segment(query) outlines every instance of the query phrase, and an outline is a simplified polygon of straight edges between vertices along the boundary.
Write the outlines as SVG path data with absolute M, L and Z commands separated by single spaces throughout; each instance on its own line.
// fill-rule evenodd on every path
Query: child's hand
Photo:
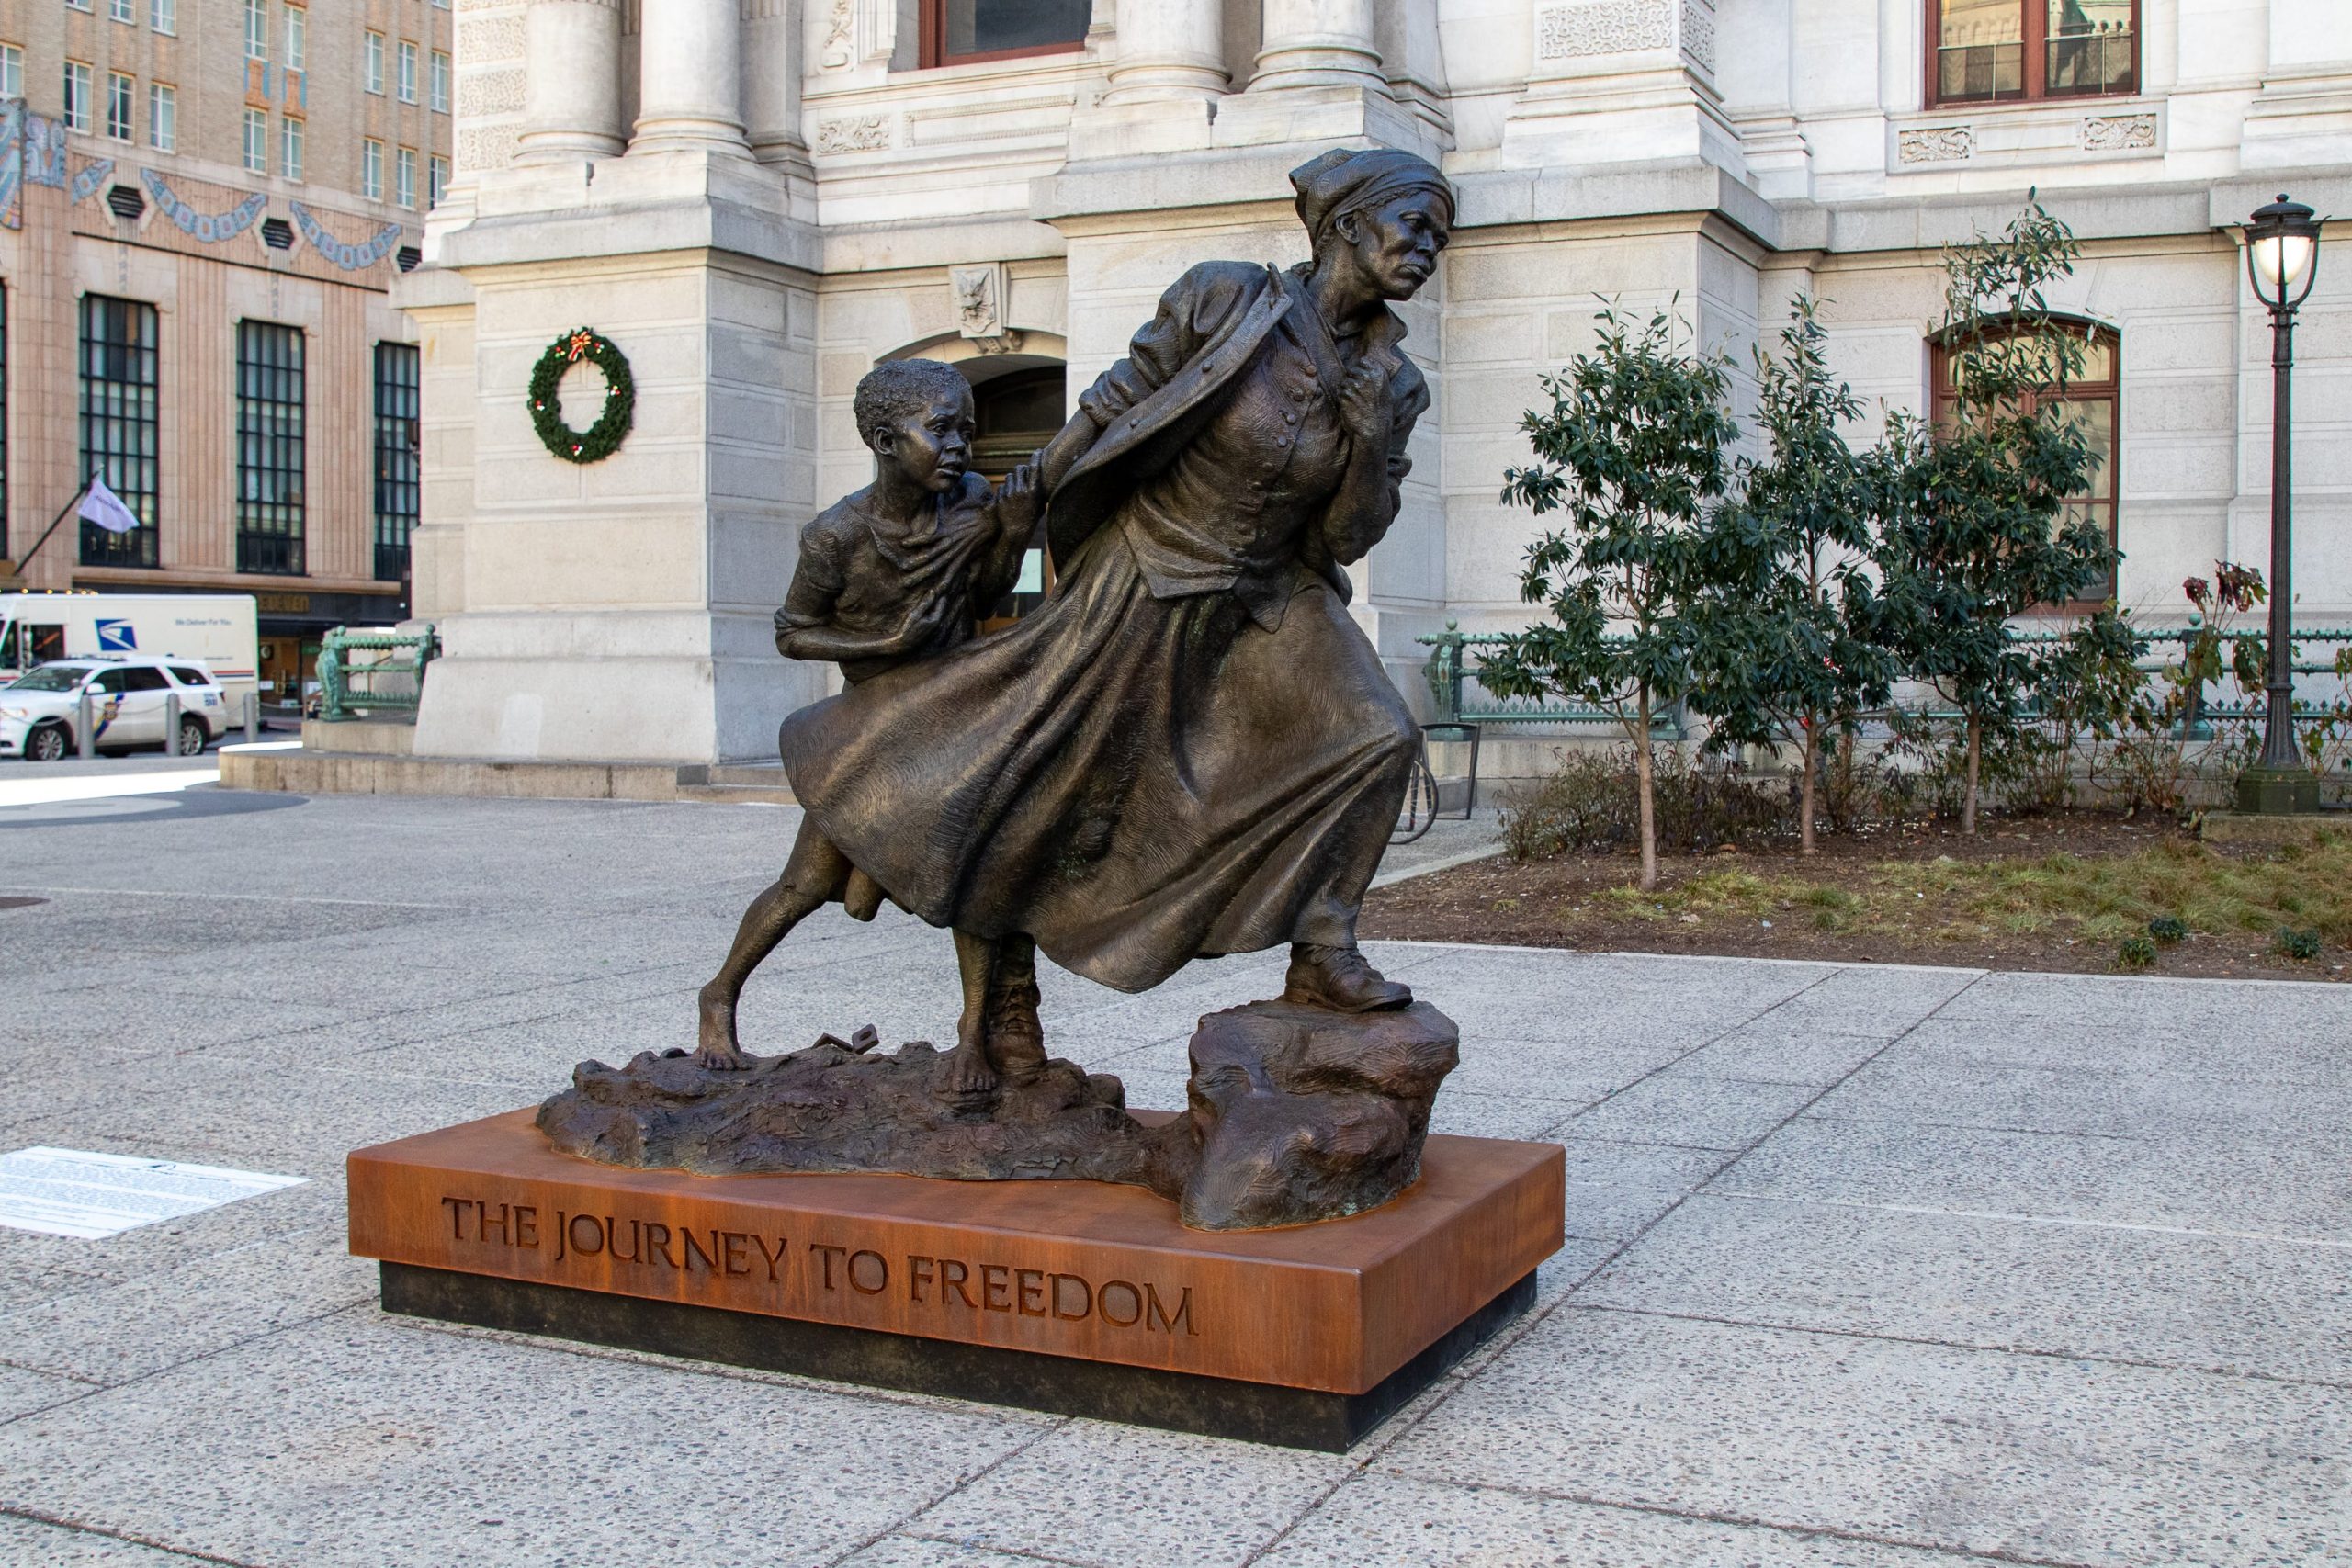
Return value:
M 1033 530 L 1043 507 L 1043 496 L 1036 465 L 1033 462 L 1020 465 L 1011 471 L 998 491 L 995 502 L 1001 534 L 1026 537 Z

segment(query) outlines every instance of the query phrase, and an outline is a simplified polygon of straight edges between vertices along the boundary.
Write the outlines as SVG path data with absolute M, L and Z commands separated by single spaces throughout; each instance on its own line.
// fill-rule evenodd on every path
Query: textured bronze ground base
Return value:
M 1288 1447 L 1342 1453 L 1534 1302 L 1535 1276 L 1529 1273 L 1366 1393 L 1344 1394 L 966 1344 L 388 1262 L 381 1264 L 381 1302 L 387 1312 L 854 1383 Z

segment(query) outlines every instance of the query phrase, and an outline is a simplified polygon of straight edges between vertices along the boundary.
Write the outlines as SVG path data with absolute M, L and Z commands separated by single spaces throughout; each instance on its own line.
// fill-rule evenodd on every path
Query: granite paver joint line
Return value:
M 903 1534 L 928 1540 L 935 1538 L 916 1535 L 910 1528 L 913 1521 L 954 1496 L 976 1485 L 1016 1458 L 1072 1423 L 1069 1417 L 1041 1425 L 1027 1440 L 1015 1444 L 977 1472 L 922 1502 L 888 1526 L 864 1539 L 829 1561 L 828 1568 L 834 1568 L 893 1535 Z M 1016 1551 L 1009 1554 L 1030 1557 L 1045 1562 L 1061 1562 L 1066 1560 L 1046 1558 L 1038 1553 Z M 990 1543 L 984 1550 L 1001 1551 L 1005 1549 Z M 969 1543 L 951 1542 L 962 1546 Z
M 36 1510 L 0 1502 L 0 1517 L 9 1517 L 82 1534 L 108 1539 L 191 1561 L 220 1565 L 220 1568 L 267 1568 L 266 1564 L 202 1551 L 196 1549 L 173 1546 L 157 1540 L 138 1534 L 48 1515 Z
M 1998 1211 L 1954 1209 L 1925 1205 L 1898 1204 L 1725 1190 L 1707 1192 L 1706 1196 L 1725 1201 L 1758 1201 L 1840 1208 L 1929 1217 L 1982 1220 L 2063 1227 L 2294 1246 L 2330 1250 L 2352 1250 L 2352 1241 L 2271 1233 L 2237 1231 Z
M 371 1305 L 372 1297 L 362 1297 L 310 1315 L 289 1320 L 236 1340 L 225 1343 L 157 1368 L 112 1382 L 98 1382 L 48 1369 L 1 1360 L 5 1364 L 44 1376 L 89 1384 L 85 1393 L 0 1418 L 0 1427 L 10 1427 L 32 1417 L 51 1414 L 72 1405 L 160 1379 L 190 1366 Z
M 178 898 L 220 901 L 334 905 L 370 908 L 398 908 L 481 916 L 498 911 L 481 906 L 377 899 L 358 899 L 293 894 L 244 894 L 198 890 L 150 889 L 0 884 L 0 891 L 50 895 L 85 895 L 116 897 Z

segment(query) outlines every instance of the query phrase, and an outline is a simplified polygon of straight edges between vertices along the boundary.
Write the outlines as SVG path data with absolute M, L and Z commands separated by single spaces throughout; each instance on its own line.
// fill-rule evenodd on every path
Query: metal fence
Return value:
M 333 628 L 322 639 L 316 668 L 321 689 L 321 717 L 330 720 L 346 719 L 361 712 L 415 713 L 426 668 L 440 650 L 436 629 L 429 625 L 415 632 L 354 632 L 343 627 Z

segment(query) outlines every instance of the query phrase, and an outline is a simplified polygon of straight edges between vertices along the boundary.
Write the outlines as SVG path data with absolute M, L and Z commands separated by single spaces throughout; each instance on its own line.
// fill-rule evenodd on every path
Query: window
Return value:
M 249 60 L 266 61 L 268 57 L 266 0 L 243 0 L 245 33 L 245 55 Z
M 246 108 L 243 112 L 243 166 L 248 173 L 266 174 L 267 170 L 266 138 L 266 112 L 259 109 Z
M 134 140 L 135 83 L 133 76 L 119 73 L 109 73 L 106 116 L 106 135 L 110 139 L 127 142 Z
M 303 164 L 306 121 L 290 116 L 281 119 L 280 173 L 288 180 L 299 181 L 303 178 Z
M 125 24 L 135 24 L 134 0 L 109 0 L 109 17 L 114 21 Z
M 427 205 L 428 209 L 438 205 L 448 184 L 449 176 L 449 164 L 446 158 L 435 155 L 428 158 L 427 177 Z
M 2120 338 L 2113 332 L 2086 321 L 2061 321 L 2051 329 L 2082 340 L 2082 362 L 2062 389 L 2053 386 L 2029 401 L 2029 407 L 2055 407 L 2084 428 L 2094 457 L 2085 493 L 2067 499 L 2064 514 L 2066 522 L 2086 519 L 2100 528 L 2111 545 L 2117 541 L 2117 442 L 2120 382 Z M 1959 379 L 1964 368 L 1965 356 L 1939 343 L 1933 354 L 1935 423 L 1946 428 L 1958 417 Z M 2086 589 L 2085 599 L 2100 600 L 2113 593 L 2112 579 Z
M 11 44 L 0 44 L 0 96 L 21 97 L 23 94 L 22 73 L 23 57 L 20 47 Z
M 415 207 L 417 165 L 415 151 L 404 147 L 397 150 L 395 168 L 395 199 L 398 205 L 404 208 Z
M 928 67 L 1081 49 L 1091 14 L 1091 0 L 922 0 L 921 65 Z
M 81 473 L 96 471 L 142 525 L 139 529 L 117 535 L 85 522 L 80 525 L 80 559 L 83 565 L 151 567 L 158 565 L 157 535 L 157 315 L 152 304 L 87 294 L 81 299 L 79 400 Z
M 170 37 L 175 33 L 176 13 L 176 0 L 151 0 L 150 16 L 151 31 Z
M 89 65 L 68 61 L 63 67 L 62 81 L 63 95 L 62 119 L 68 130 L 87 133 L 92 127 L 92 73 Z
M 380 33 L 370 31 L 365 34 L 363 52 L 363 82 L 365 92 L 380 96 L 385 91 L 385 37 Z
M 406 577 L 411 538 L 420 513 L 421 466 L 419 452 L 420 378 L 418 348 L 410 344 L 379 342 L 375 351 L 375 578 L 394 582 Z
M 415 43 L 401 39 L 398 44 L 397 63 L 397 96 L 401 103 L 415 104 L 418 100 L 418 51 Z
M 300 328 L 261 321 L 238 321 L 236 403 L 237 440 L 237 570 L 300 576 L 304 570 L 304 339 Z
M 430 56 L 429 105 L 435 112 L 448 113 L 450 106 L 451 60 L 447 52 L 434 51 Z
M 368 200 L 381 200 L 383 193 L 383 144 L 373 139 L 363 140 L 361 165 L 361 192 Z
M 176 96 L 175 86 L 151 84 L 149 97 L 149 145 L 154 150 L 168 152 L 175 151 L 176 125 Z
M 7 483 L 8 478 L 6 443 L 6 295 L 5 289 L 0 289 L 0 554 L 6 549 Z M 0 647 L 0 660 L 5 660 L 6 649 Z
M 1930 46 L 1928 96 L 1931 104 L 1945 105 L 2135 94 L 2138 90 L 2137 48 L 2140 0 L 1928 0 Z
M 67 7 L 85 11 L 92 10 L 91 0 L 66 0 Z
M 307 10 L 300 6 L 288 6 L 286 12 L 286 66 L 288 71 L 300 73 L 307 70 Z

